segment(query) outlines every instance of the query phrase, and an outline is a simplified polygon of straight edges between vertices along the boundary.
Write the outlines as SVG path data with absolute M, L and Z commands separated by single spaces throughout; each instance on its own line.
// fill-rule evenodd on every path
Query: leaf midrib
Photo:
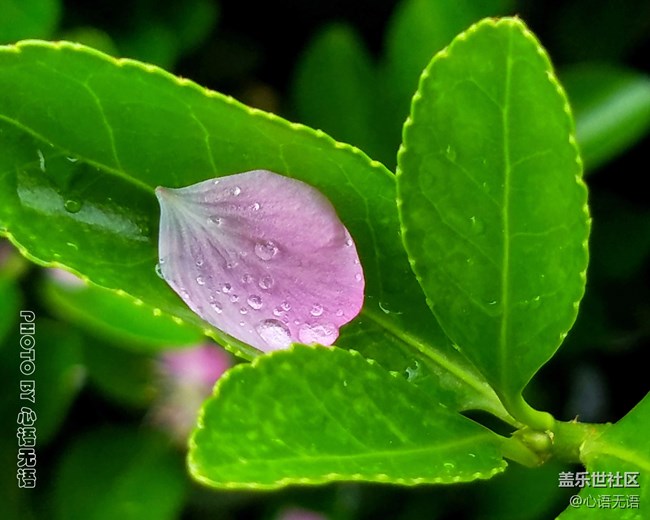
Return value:
M 385 320 L 376 312 L 370 309 L 366 306 L 361 311 L 360 316 L 367 317 L 389 333 L 400 342 L 414 349 L 422 354 L 427 359 L 436 364 L 466 384 L 489 401 L 493 402 L 494 407 L 498 409 L 502 409 L 502 418 L 507 421 L 511 420 L 510 416 L 502 406 L 496 395 L 488 384 L 476 379 L 473 375 L 444 356 L 439 354 L 435 348 L 423 344 L 415 337 L 405 331 L 398 330 L 390 323 Z
M 266 465 L 273 463 L 288 463 L 292 462 L 303 463 L 307 461 L 311 463 L 315 463 L 346 460 L 371 460 L 374 458 L 384 459 L 388 457 L 394 457 L 411 456 L 437 453 L 444 450 L 458 448 L 484 440 L 488 440 L 493 441 L 498 438 L 495 434 L 487 430 L 476 435 L 459 439 L 455 439 L 447 443 L 441 444 L 437 443 L 423 447 L 419 447 L 406 449 L 382 450 L 376 450 L 368 453 L 342 454 L 333 453 L 325 455 L 312 457 L 299 455 L 270 458 L 266 456 L 262 459 L 247 459 L 240 455 L 234 463 L 214 466 L 212 468 L 220 468 L 241 467 L 242 461 L 252 464 L 258 461 Z
M 510 185 L 512 170 L 510 143 L 509 120 L 512 71 L 512 48 L 513 32 L 509 31 L 504 90 L 504 99 L 502 111 L 504 175 L 503 190 L 502 220 L 503 226 L 503 249 L 501 277 L 501 291 L 502 313 L 499 335 L 499 371 L 500 389 L 504 390 L 509 387 L 509 373 L 506 369 L 508 354 L 508 332 L 509 322 L 508 318 L 510 270 Z

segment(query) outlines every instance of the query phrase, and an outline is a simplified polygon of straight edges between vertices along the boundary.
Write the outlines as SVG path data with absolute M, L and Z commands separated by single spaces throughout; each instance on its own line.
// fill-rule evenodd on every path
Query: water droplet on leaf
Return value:
M 79 200 L 71 199 L 67 200 L 66 200 L 64 204 L 64 208 L 67 212 L 72 213 L 77 213 L 81 210 L 82 204 Z

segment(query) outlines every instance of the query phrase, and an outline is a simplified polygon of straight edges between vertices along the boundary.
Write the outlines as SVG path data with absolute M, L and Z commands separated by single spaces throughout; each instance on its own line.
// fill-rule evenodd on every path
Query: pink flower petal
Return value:
M 302 182 L 264 170 L 257 170 L 206 181 L 180 189 L 157 188 L 156 192 L 161 208 L 159 255 L 160 274 L 195 313 L 224 332 L 263 351 L 285 348 L 293 342 L 332 344 L 338 336 L 339 328 L 357 315 L 363 304 L 364 277 L 354 243 L 329 201 L 314 188 Z

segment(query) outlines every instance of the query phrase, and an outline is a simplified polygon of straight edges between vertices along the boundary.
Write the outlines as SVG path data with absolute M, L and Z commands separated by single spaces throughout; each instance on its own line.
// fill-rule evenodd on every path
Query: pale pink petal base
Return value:
M 318 191 L 305 183 L 264 170 L 257 170 L 206 181 L 180 189 L 157 188 L 156 192 L 161 208 L 159 267 L 162 276 L 194 312 L 213 325 L 232 336 L 265 352 L 285 348 L 294 342 L 330 345 L 338 338 L 339 328 L 357 315 L 363 304 L 364 277 L 354 243 L 329 201 Z

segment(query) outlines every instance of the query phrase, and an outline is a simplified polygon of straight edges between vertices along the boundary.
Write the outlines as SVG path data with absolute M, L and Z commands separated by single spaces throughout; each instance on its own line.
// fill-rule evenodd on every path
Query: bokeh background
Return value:
M 394 170 L 401 129 L 421 69 L 454 35 L 484 15 L 517 14 L 532 28 L 549 52 L 574 108 L 590 192 L 593 226 L 588 287 L 576 325 L 557 355 L 544 367 L 527 390 L 530 402 L 564 420 L 617 421 L 648 392 L 647 352 L 650 335 L 650 206 L 646 180 L 650 167 L 650 2 L 644 0 L 517 1 L 513 0 L 275 0 L 189 0 L 185 2 L 106 0 L 0 0 L 0 45 L 28 38 L 78 41 L 108 53 L 152 63 L 254 106 L 324 130 L 339 140 L 350 142 Z M 184 467 L 185 443 L 198 406 L 222 372 L 236 361 L 191 330 L 157 317 L 115 295 L 87 286 L 64 272 L 38 267 L 25 260 L 4 238 L 0 243 L 0 517 L 7 520 L 56 519 L 225 519 L 313 520 L 324 519 L 551 519 L 567 506 L 568 492 L 557 487 L 558 472 L 572 469 L 552 462 L 533 472 L 516 466 L 490 481 L 446 487 L 424 486 L 412 489 L 360 484 L 342 484 L 259 493 L 213 491 L 191 482 Z M 15 417 L 22 404 L 19 400 L 19 309 L 33 310 L 37 316 L 36 389 L 38 480 L 36 490 L 19 490 L 15 476 L 17 445 Z

